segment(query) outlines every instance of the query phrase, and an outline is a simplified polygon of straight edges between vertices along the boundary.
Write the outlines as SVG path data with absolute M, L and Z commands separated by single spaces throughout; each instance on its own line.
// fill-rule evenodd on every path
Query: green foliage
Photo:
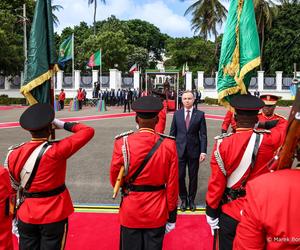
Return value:
M 166 43 L 166 52 L 167 50 L 166 56 L 171 59 L 166 61 L 165 66 L 174 65 L 179 69 L 182 69 L 183 65 L 188 61 L 188 66 L 190 71 L 196 72 L 201 70 L 209 73 L 214 63 L 213 59 L 215 46 L 211 41 L 206 41 L 202 38 L 198 37 L 191 38 L 169 38 Z
M 278 70 L 284 71 L 285 74 L 289 74 L 293 73 L 293 64 L 298 63 L 299 68 L 300 56 L 300 4 L 290 4 L 286 3 L 279 7 L 278 16 L 274 20 L 273 24 L 272 29 L 268 30 L 266 34 L 265 55 L 264 68 L 268 74 L 273 73 Z
M 23 2 L 25 1 L 14 1 L 2 0 L 0 3 L 0 43 L 1 47 L 0 52 L 0 73 L 6 75 L 14 75 L 19 74 L 23 67 L 24 62 L 23 39 L 23 25 L 21 16 L 23 12 L 22 10 Z M 28 18 L 31 18 L 33 14 L 34 4 L 33 0 L 28 0 L 24 2 L 26 2 L 27 14 Z
M 205 103 L 209 105 L 219 105 L 218 100 L 218 99 L 211 98 L 209 97 L 205 97 L 204 102 Z
M 0 95 L 0 105 L 7 105 L 16 104 L 25 105 L 26 103 L 26 99 L 24 98 L 10 98 L 6 95 Z

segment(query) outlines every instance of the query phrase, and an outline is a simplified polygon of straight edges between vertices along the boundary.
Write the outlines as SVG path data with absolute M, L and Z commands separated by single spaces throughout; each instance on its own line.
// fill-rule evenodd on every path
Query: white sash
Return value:
M 250 139 L 246 149 L 238 167 L 236 168 L 228 178 L 227 181 L 227 187 L 230 188 L 236 184 L 244 175 L 249 168 L 251 164 L 252 156 L 255 144 L 256 137 L 257 133 L 253 133 Z M 258 134 L 259 137 L 260 135 L 260 139 L 258 147 L 259 147 L 262 141 L 263 137 L 263 135 L 262 134 Z
M 32 173 L 32 171 L 33 169 L 38 156 L 43 146 L 49 142 L 44 142 L 35 149 L 31 154 L 24 165 L 23 169 L 21 170 L 20 177 L 21 183 L 20 181 L 20 185 L 23 189 L 25 187 Z M 51 146 L 52 145 L 48 145 L 48 146 L 44 152 L 45 153 Z

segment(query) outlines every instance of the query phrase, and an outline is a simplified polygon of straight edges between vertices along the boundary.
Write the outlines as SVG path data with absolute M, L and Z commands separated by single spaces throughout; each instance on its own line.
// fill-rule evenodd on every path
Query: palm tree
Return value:
M 254 5 L 256 17 L 257 26 L 260 37 L 261 55 L 261 61 L 263 62 L 264 41 L 265 35 L 265 30 L 266 28 L 270 29 L 272 27 L 272 23 L 274 18 L 277 14 L 277 7 L 275 3 L 271 0 L 254 0 Z M 263 64 L 262 62 L 259 69 L 262 70 Z M 283 0 L 283 2 L 288 2 L 288 0 Z
M 192 16 L 191 24 L 192 22 L 192 29 L 196 35 L 197 33 L 206 40 L 212 35 L 214 36 L 215 40 L 214 66 L 215 64 L 219 45 L 217 38 L 218 37 L 217 26 L 221 26 L 225 20 L 227 14 L 227 10 L 222 3 L 218 0 L 198 0 L 190 6 L 188 8 L 185 12 L 185 16 L 191 12 Z M 215 71 L 215 66 L 212 69 L 212 75 Z
M 96 16 L 97 4 L 97 0 L 88 0 L 88 5 L 90 5 L 94 3 L 94 23 L 93 21 L 94 29 L 94 35 L 96 35 Z M 106 0 L 101 0 L 102 3 L 106 4 Z
M 54 14 L 54 11 L 58 11 L 58 12 L 62 9 L 64 8 L 60 5 L 52 5 L 52 16 L 54 25 L 57 27 L 59 23 L 58 17 Z

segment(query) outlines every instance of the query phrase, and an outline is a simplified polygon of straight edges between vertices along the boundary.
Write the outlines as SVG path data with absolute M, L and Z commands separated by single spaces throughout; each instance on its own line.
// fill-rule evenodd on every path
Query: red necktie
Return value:
M 187 113 L 185 121 L 186 125 L 186 129 L 190 128 L 189 127 L 190 119 L 190 110 L 186 110 Z

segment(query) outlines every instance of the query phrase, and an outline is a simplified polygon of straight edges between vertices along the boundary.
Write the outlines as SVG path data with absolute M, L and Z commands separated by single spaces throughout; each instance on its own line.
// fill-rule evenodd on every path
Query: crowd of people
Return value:
M 206 218 L 218 249 L 297 249 L 300 245 L 300 216 L 297 210 L 300 200 L 296 194 L 300 175 L 299 169 L 280 170 L 270 174 L 269 163 L 279 159 L 274 156 L 285 142 L 288 123 L 285 118 L 274 113 L 278 97 L 273 95 L 261 95 L 260 98 L 249 94 L 235 96 L 229 101 L 233 110 L 228 113 L 221 128 L 221 135 L 216 137 L 210 161 L 211 170 L 206 197 Z M 169 135 L 164 134 L 166 123 L 167 104 L 159 98 L 149 95 L 133 97 L 129 90 L 118 90 L 115 96 L 122 92 L 124 104 L 132 101 L 132 108 L 136 113 L 135 121 L 139 130 L 124 132 L 115 138 L 110 169 L 110 182 L 113 187 L 121 185 L 122 200 L 120 206 L 120 250 L 162 250 L 164 235 L 176 228 L 178 204 L 181 211 L 196 210 L 195 198 L 197 194 L 199 165 L 207 159 L 207 128 L 204 112 L 195 107 L 196 95 L 191 91 L 184 91 L 181 96 L 182 108 L 174 113 Z M 16 215 L 20 250 L 31 249 L 64 249 L 68 225 L 68 217 L 73 211 L 72 203 L 65 181 L 67 159 L 87 143 L 94 136 L 94 129 L 83 124 L 66 122 L 55 119 L 53 108 L 46 104 L 36 104 L 29 107 L 20 117 L 20 126 L 31 134 L 31 141 L 10 148 L 4 164 L 4 168 L 0 168 L 1 185 L 0 194 L 1 221 L 0 228 L 0 249 L 11 250 L 11 220 L 15 211 L 9 208 L 17 209 Z M 59 141 L 49 141 L 52 128 L 66 130 L 74 134 Z M 296 146 L 299 142 L 300 130 L 293 134 Z M 279 205 L 274 195 L 283 200 Z M 186 170 L 188 170 L 188 185 L 186 185 Z M 181 203 L 177 204 L 179 196 Z M 13 201 L 17 203 L 10 206 Z M 9 186 L 9 175 L 11 182 Z

